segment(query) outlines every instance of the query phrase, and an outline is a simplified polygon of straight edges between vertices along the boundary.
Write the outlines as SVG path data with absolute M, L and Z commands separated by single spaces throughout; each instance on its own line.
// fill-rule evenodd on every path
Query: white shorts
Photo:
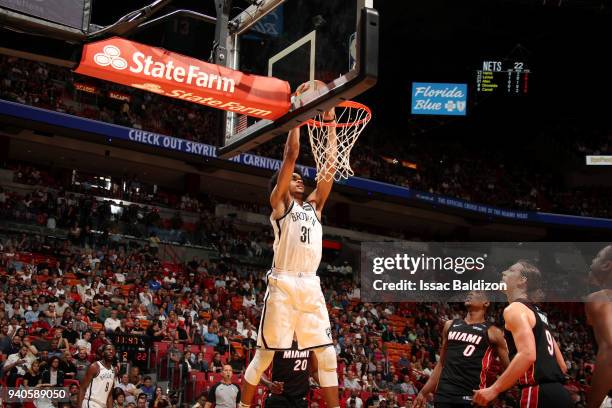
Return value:
M 264 300 L 264 306 L 258 331 L 257 344 L 261 349 L 282 350 L 291 349 L 294 333 L 296 334 L 299 350 L 317 348 L 333 344 L 329 317 L 324 297 L 321 289 L 319 277 L 315 275 L 295 274 L 288 274 L 269 271 L 268 276 L 268 285 Z

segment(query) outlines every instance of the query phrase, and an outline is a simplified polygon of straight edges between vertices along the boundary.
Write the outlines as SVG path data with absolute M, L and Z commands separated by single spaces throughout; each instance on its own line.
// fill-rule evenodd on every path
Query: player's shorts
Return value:
M 265 408 L 308 408 L 308 403 L 306 398 L 294 398 L 288 397 L 281 395 L 270 395 L 265 401 Z
M 434 408 L 464 408 L 473 407 L 473 404 L 469 403 L 455 403 L 439 402 L 435 402 L 434 404 Z
M 291 349 L 294 333 L 296 334 L 299 350 L 309 349 L 332 345 L 331 329 L 329 317 L 324 297 L 321 289 L 319 277 L 313 274 L 290 274 L 277 271 L 269 271 L 267 277 L 268 285 L 264 300 L 264 305 L 258 333 L 257 344 L 261 349 L 282 350 Z
M 545 383 L 535 386 L 521 388 L 520 401 L 520 408 L 566 408 L 573 407 L 574 405 L 571 400 L 569 393 L 561 383 Z

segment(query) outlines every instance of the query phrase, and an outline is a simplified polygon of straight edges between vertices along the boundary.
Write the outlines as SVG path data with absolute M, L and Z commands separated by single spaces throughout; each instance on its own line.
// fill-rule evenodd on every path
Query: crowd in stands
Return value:
M 218 373 L 224 362 L 230 364 L 238 377 L 243 371 L 255 343 L 265 287 L 265 269 L 254 270 L 243 268 L 229 259 L 217 262 L 194 260 L 179 264 L 163 263 L 149 247 L 131 248 L 120 243 L 90 248 L 36 236 L 3 234 L 0 252 L 0 348 L 4 359 L 3 372 L 5 381 L 12 386 L 19 382 L 31 385 L 47 382 L 51 372 L 57 384 L 71 385 L 82 379 L 87 366 L 96 356 L 96 350 L 119 333 L 134 333 L 147 337 L 151 343 L 166 342 L 168 367 L 179 367 L 185 373 Z M 440 344 L 440 333 L 445 320 L 464 316 L 461 306 L 432 303 L 406 304 L 371 304 L 358 302 L 359 291 L 352 277 L 335 277 L 323 280 L 322 285 L 330 309 L 334 346 L 339 359 L 339 372 L 344 398 L 384 395 L 388 401 L 412 399 L 433 369 Z M 593 367 L 592 339 L 584 324 L 583 315 L 562 310 L 553 305 L 547 311 L 569 366 L 570 381 L 567 386 L 576 401 L 584 401 L 584 390 Z M 125 372 L 117 386 L 125 397 L 123 406 L 128 407 L 144 393 L 150 406 L 166 406 L 146 370 Z M 504 304 L 495 304 L 489 312 L 491 321 L 497 321 Z M 513 390 L 496 406 L 510 406 L 516 395 Z
M 553 176 L 535 167 L 528 159 L 507 161 L 503 152 L 489 151 L 474 151 L 457 143 L 445 151 L 429 142 L 421 141 L 410 145 L 396 143 L 376 149 L 358 143 L 352 152 L 353 167 L 357 175 L 419 190 L 474 202 L 512 209 L 549 211 L 587 216 L 612 217 L 611 208 L 601 200 L 601 195 L 612 196 L 612 187 L 568 188 Z M 0 56 L 0 98 L 104 121 L 216 145 L 217 114 L 211 110 L 198 105 L 168 98 L 149 92 L 142 92 L 114 84 L 80 76 L 65 69 L 19 59 Z M 604 132 L 593 139 L 579 138 L 571 142 L 579 153 L 609 152 L 610 136 Z M 278 158 L 282 156 L 283 140 L 267 144 L 255 152 L 265 156 Z M 314 165 L 308 144 L 304 142 L 300 162 L 306 165 Z M 75 83 L 94 84 L 96 96 L 76 90 Z M 129 96 L 129 100 L 118 101 L 107 96 L 110 90 Z M 402 160 L 406 157 L 413 157 L 418 169 L 403 167 Z
M 187 243 L 205 246 L 207 238 L 198 232 L 198 224 L 207 222 L 207 218 L 215 211 L 216 205 L 223 204 L 238 210 L 269 216 L 269 207 L 252 202 L 225 199 L 218 196 L 213 197 L 203 194 L 196 196 L 152 185 L 139 180 L 136 175 L 126 175 L 120 178 L 110 178 L 109 188 L 101 187 L 107 181 L 102 182 L 98 176 L 78 172 L 80 179 L 62 183 L 58 177 L 53 176 L 53 169 L 20 162 L 12 161 L 1 166 L 12 171 L 14 182 L 38 187 L 32 194 L 26 195 L 8 191 L 0 192 L 0 216 L 23 219 L 42 225 L 53 226 L 57 225 L 57 218 L 62 214 L 51 214 L 44 204 L 41 208 L 39 196 L 43 195 L 44 201 L 51 199 L 62 201 L 67 197 L 73 201 L 82 199 L 87 195 L 92 202 L 92 211 L 104 217 L 107 222 L 101 224 L 96 217 L 90 228 L 107 225 L 109 232 L 119 232 L 116 228 L 121 222 L 131 235 L 141 237 L 154 232 L 164 241 Z M 409 238 L 402 230 L 393 231 L 370 225 L 343 224 L 323 214 L 324 225 L 347 228 L 357 231 L 363 231 L 403 239 Z M 162 220 L 159 215 L 160 207 L 177 210 L 171 222 Z M 270 245 L 254 240 L 250 244 L 258 252 L 268 250 Z M 190 223 L 184 222 L 182 215 L 187 213 L 198 218 L 200 222 Z M 114 199 L 113 203 L 93 199 L 94 196 Z M 109 205 L 116 211 L 109 213 Z M 79 204 L 74 208 L 83 208 Z M 57 208 L 53 203 L 51 209 Z

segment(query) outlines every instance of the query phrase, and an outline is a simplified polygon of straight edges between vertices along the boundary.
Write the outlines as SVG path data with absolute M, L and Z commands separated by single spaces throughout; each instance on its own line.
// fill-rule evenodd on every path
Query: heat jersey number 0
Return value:
M 464 356 L 468 357 L 472 355 L 475 350 L 475 346 L 471 344 L 465 348 L 465 349 L 463 353 Z

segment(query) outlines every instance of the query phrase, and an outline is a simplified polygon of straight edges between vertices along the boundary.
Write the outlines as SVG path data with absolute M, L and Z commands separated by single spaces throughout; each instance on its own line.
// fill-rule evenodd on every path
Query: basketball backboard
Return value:
M 223 137 L 218 153 L 220 157 L 230 157 L 241 152 L 247 151 L 277 136 L 281 135 L 320 112 L 358 95 L 374 85 L 377 77 L 378 41 L 378 15 L 372 7 L 371 0 L 264 0 L 246 10 L 230 22 L 230 34 L 227 41 L 228 58 L 227 66 L 245 73 L 275 77 L 287 81 L 293 91 L 302 83 L 315 80 L 323 81 L 327 86 L 323 89 L 307 92 L 292 101 L 290 112 L 275 121 L 253 118 L 227 112 Z

